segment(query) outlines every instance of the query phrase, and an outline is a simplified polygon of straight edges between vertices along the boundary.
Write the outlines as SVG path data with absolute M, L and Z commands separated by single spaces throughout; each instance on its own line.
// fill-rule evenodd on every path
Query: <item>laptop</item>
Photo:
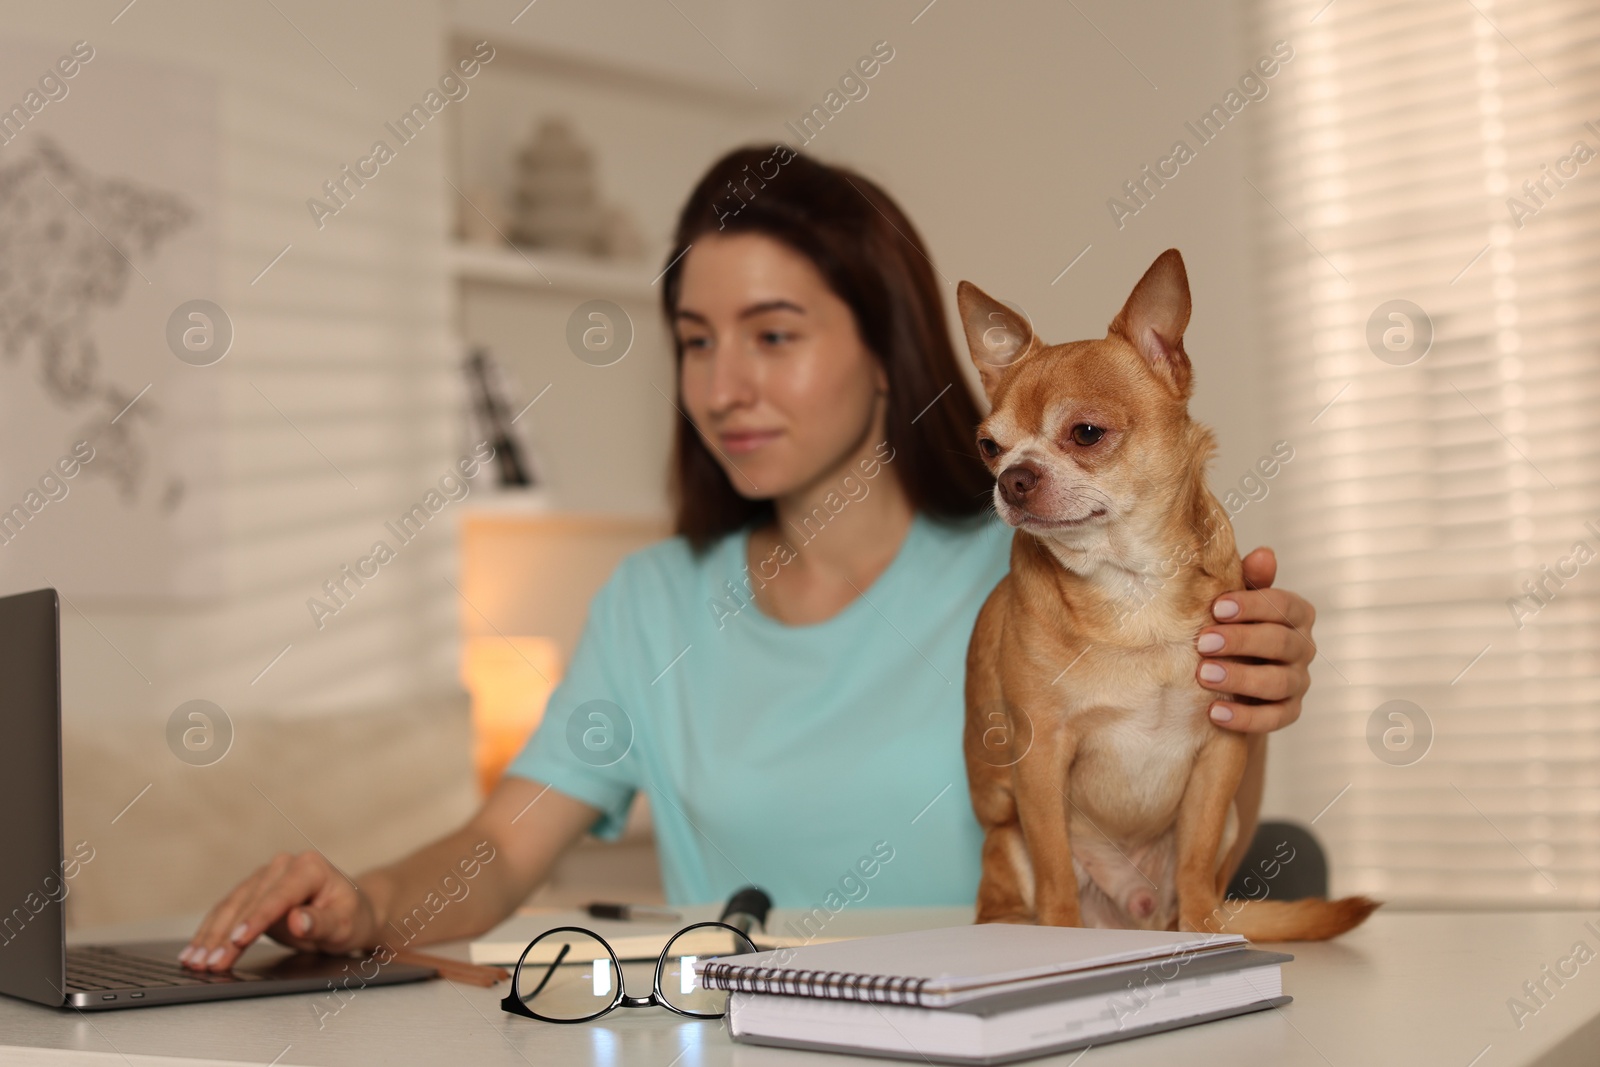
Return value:
M 65 855 L 62 780 L 59 602 L 54 588 L 0 598 L 0 810 L 7 816 L 0 820 L 0 993 L 47 1005 L 87 1010 L 146 1006 L 302 992 L 328 993 L 330 985 L 357 988 L 421 980 L 437 974 L 431 967 L 302 953 L 259 942 L 246 951 L 231 972 L 210 974 L 187 970 L 175 958 L 186 941 L 67 946 L 63 905 L 79 865 Z

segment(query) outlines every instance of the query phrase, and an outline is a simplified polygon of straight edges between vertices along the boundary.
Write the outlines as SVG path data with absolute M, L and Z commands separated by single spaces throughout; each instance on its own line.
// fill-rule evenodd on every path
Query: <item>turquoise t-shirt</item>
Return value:
M 971 809 L 962 752 L 965 656 L 976 613 L 1008 567 L 1011 529 L 990 516 L 956 526 L 918 516 L 893 561 L 863 594 L 825 622 L 792 627 L 765 615 L 747 594 L 747 530 L 723 538 L 699 558 L 677 537 L 627 556 L 595 597 L 569 669 L 550 697 L 542 723 L 507 772 L 536 780 L 602 810 L 593 832 L 608 840 L 619 835 L 636 789 L 648 794 L 667 900 L 675 905 L 721 901 L 746 883 L 766 888 L 777 906 L 837 909 L 841 899 L 865 906 L 966 905 L 976 900 L 982 836 Z

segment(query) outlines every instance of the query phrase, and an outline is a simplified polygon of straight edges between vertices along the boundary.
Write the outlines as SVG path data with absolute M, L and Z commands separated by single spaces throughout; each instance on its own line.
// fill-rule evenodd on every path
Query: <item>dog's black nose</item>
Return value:
M 1039 475 L 1036 468 L 1026 463 L 1020 463 L 1003 470 L 997 479 L 1004 499 L 1013 506 L 1022 506 L 1030 492 L 1035 488 L 1039 481 Z

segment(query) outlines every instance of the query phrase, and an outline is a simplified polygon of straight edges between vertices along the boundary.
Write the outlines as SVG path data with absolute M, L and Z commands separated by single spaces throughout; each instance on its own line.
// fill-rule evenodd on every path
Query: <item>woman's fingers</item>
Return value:
M 254 890 L 254 882 L 262 875 L 258 871 L 243 882 L 209 910 L 198 926 L 190 942 L 179 952 L 178 957 L 181 962 L 190 963 L 193 956 L 198 952 L 202 959 L 210 941 L 210 932 L 219 925 L 225 922 Z
M 1289 626 L 1264 622 L 1255 624 L 1209 625 L 1201 631 L 1196 642 L 1197 651 L 1204 657 L 1250 658 L 1282 663 L 1304 663 L 1313 658 L 1314 650 L 1305 637 Z
M 330 931 L 350 924 L 337 920 L 337 904 L 330 913 L 328 896 L 331 880 L 343 880 L 318 853 L 309 852 L 296 855 L 282 854 L 243 883 L 208 915 L 195 939 L 180 957 L 187 965 L 200 969 L 227 970 L 256 938 L 267 931 L 291 947 L 304 950 L 316 949 L 321 943 L 319 928 Z M 344 910 L 352 910 L 355 894 L 349 891 Z M 293 923 L 284 922 L 295 912 L 302 912 Z
M 1276 576 L 1277 563 L 1274 551 L 1269 547 L 1262 546 L 1253 550 L 1242 558 L 1242 573 L 1247 589 L 1262 589 L 1272 586 Z
M 270 885 L 240 914 L 238 924 L 230 930 L 227 936 L 229 943 L 242 949 L 298 905 L 306 904 L 321 891 L 326 877 L 314 860 L 308 859 L 313 854 L 301 853 L 291 864 L 288 870 L 275 882 Z
M 179 955 L 179 959 L 189 966 L 204 967 L 208 958 L 224 944 L 228 932 L 236 924 L 238 915 L 257 897 L 263 886 L 277 877 L 288 865 L 292 857 L 286 853 L 281 853 L 244 880 L 210 911 L 200 925 L 190 943 Z
M 264 932 L 280 943 L 301 951 L 343 952 L 354 947 L 355 913 L 360 905 L 354 892 L 335 892 L 325 894 L 316 901 L 293 907 L 279 919 L 267 926 Z
M 314 950 L 319 944 L 313 927 L 306 937 L 279 924 L 293 910 L 302 910 L 324 896 L 331 878 L 341 878 L 324 858 L 311 851 L 296 856 L 276 881 L 266 886 L 263 891 L 240 915 L 237 924 L 228 932 L 223 954 L 214 960 L 208 956 L 207 965 L 213 969 L 226 969 L 251 942 L 271 928 L 277 927 L 286 935 L 283 939 L 290 947 L 302 950 Z
M 330 916 L 310 903 L 291 908 L 280 918 L 268 924 L 264 932 L 280 942 L 302 951 L 309 950 L 322 942 L 333 924 Z
M 1296 663 L 1253 663 L 1209 659 L 1202 661 L 1197 672 L 1198 681 L 1205 688 L 1265 703 L 1299 699 L 1309 687 L 1309 674 L 1303 665 Z
M 1277 730 L 1294 722 L 1299 717 L 1301 702 L 1296 700 L 1259 704 L 1248 704 L 1235 701 L 1214 701 L 1207 711 L 1210 719 L 1219 726 L 1245 733 L 1263 733 Z
M 317 854 L 323 877 L 321 888 L 308 900 L 290 908 L 265 928 L 265 932 L 282 943 L 301 950 L 341 952 L 357 947 L 358 926 L 365 932 L 371 924 L 364 922 L 366 902 L 356 887 L 333 865 Z
M 1212 606 L 1213 617 L 1220 622 L 1234 623 L 1257 622 L 1274 622 L 1286 625 L 1308 634 L 1315 620 L 1315 610 L 1309 602 L 1297 594 L 1282 589 L 1268 588 L 1228 592 L 1217 597 Z
M 1212 702 L 1206 714 L 1218 726 L 1242 732 L 1263 733 L 1286 727 L 1299 717 L 1303 698 L 1310 685 L 1309 664 L 1317 652 L 1311 635 L 1316 613 L 1310 602 L 1297 594 L 1272 587 L 1278 566 L 1273 550 L 1263 546 L 1242 557 L 1242 574 L 1246 589 L 1221 594 L 1212 603 L 1212 613 L 1217 622 L 1202 629 L 1195 644 L 1201 658 L 1195 677 L 1203 687 L 1230 695 Z

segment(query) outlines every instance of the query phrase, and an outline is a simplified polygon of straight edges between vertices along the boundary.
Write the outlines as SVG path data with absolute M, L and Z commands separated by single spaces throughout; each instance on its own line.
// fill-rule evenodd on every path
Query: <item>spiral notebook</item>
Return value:
M 726 1022 L 736 1042 L 964 1065 L 999 1064 L 1098 1045 L 1271 1009 L 1290 1002 L 1282 987 L 1281 965 L 1293 957 L 1254 949 L 1241 937 L 995 924 L 922 931 L 704 961 L 695 966 L 705 986 L 732 990 Z
M 734 956 L 694 964 L 705 987 L 733 991 L 943 1008 L 1005 991 L 1044 985 L 1116 965 L 1244 949 L 1249 943 L 1238 935 L 1031 926 L 997 923 L 908 932 Z

